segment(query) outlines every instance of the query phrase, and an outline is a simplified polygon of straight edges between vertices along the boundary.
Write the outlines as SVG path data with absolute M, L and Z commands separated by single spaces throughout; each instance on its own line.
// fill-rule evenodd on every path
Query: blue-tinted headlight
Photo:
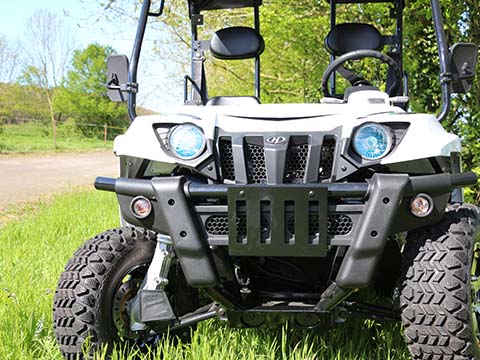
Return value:
M 361 125 L 355 132 L 353 136 L 353 145 L 354 149 L 363 159 L 372 160 L 380 159 L 388 154 L 392 147 L 392 136 L 389 128 L 379 124 L 371 123 L 366 123 L 368 124 Z
M 173 154 L 179 158 L 184 160 L 188 160 L 196 158 L 204 151 L 205 145 L 205 138 L 201 129 L 193 125 L 188 124 L 184 125 L 179 125 L 175 127 L 170 131 L 168 139 L 169 147 Z

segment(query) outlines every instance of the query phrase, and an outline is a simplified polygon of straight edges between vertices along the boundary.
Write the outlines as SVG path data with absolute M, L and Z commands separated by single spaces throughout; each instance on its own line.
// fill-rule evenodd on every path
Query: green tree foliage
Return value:
M 106 94 L 105 85 L 107 78 L 106 60 L 108 56 L 116 53 L 112 47 L 92 44 L 83 50 L 78 50 L 74 51 L 70 70 L 56 100 L 56 109 L 73 121 L 86 136 L 93 136 L 101 134 L 96 127 L 90 126 L 84 124 L 95 124 L 102 125 L 106 124 L 110 126 L 123 128 L 128 124 L 126 104 L 110 102 Z M 114 131 L 109 133 L 114 135 Z
M 48 105 L 43 93 L 36 87 L 29 85 L 23 85 L 16 83 L 0 83 L 0 118 L 10 121 L 15 121 L 15 119 L 41 119 L 43 120 L 48 119 L 49 115 Z

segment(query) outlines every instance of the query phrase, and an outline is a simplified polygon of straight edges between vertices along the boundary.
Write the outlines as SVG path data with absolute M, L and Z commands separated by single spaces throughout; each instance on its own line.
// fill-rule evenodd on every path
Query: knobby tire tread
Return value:
M 61 352 L 67 360 L 81 359 L 82 347 L 86 341 L 93 349 L 100 343 L 104 343 L 106 339 L 99 339 L 97 332 L 97 322 L 100 304 L 100 295 L 108 280 L 110 269 L 115 268 L 115 263 L 136 248 L 139 242 L 147 242 L 156 243 L 156 237 L 154 233 L 141 229 L 129 227 L 106 231 L 85 242 L 68 262 L 59 280 L 57 289 L 55 293 L 53 307 L 53 316 L 54 330 Z
M 438 224 L 409 233 L 404 252 L 403 277 L 400 299 L 405 336 L 413 359 L 430 360 L 463 360 L 480 359 L 478 340 L 473 332 L 470 287 L 472 254 L 479 223 L 479 209 L 472 205 L 456 205 L 448 208 L 442 221 Z

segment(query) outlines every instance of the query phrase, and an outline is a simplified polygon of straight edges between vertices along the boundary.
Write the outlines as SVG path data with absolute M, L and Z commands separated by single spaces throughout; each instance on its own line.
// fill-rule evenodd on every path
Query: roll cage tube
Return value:
M 437 116 L 438 121 L 444 120 L 448 115 L 451 103 L 451 94 L 450 85 L 452 78 L 448 45 L 446 39 L 444 28 L 442 11 L 438 0 L 431 0 L 432 15 L 433 19 L 437 42 L 440 65 L 440 81 L 442 96 L 442 107 L 440 112 Z
M 136 94 L 138 90 L 137 78 L 138 66 L 140 56 L 144 37 L 148 18 L 149 16 L 156 17 L 160 16 L 163 12 L 164 6 L 164 0 L 161 1 L 157 12 L 150 12 L 151 0 L 144 0 L 142 5 L 141 12 L 139 17 L 137 29 L 129 65 L 128 78 L 128 82 L 132 89 L 128 93 L 128 114 L 132 122 L 137 117 L 136 110 Z

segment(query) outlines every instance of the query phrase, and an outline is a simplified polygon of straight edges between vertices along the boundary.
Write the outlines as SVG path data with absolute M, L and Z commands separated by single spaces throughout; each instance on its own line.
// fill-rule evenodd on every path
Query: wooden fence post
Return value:
M 53 131 L 53 139 L 54 147 L 56 150 L 57 146 L 57 121 L 54 119 L 52 119 Z

